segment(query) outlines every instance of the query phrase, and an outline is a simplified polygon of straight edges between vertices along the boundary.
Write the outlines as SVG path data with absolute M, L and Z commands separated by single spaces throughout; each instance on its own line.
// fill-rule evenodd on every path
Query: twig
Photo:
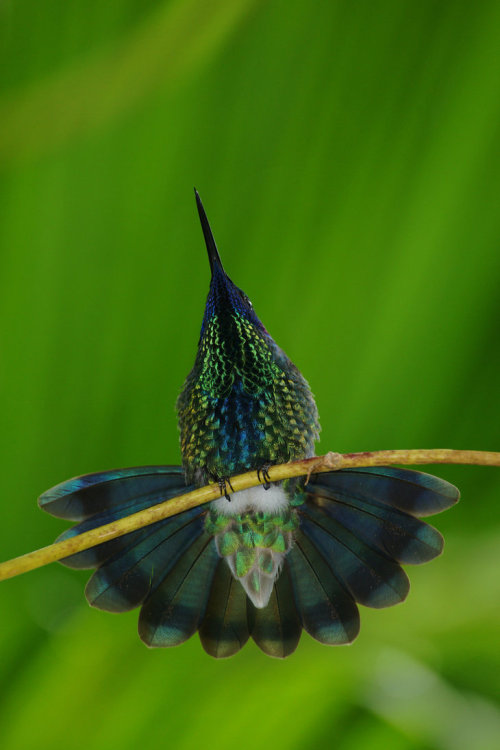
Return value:
M 219 484 L 212 484 L 168 500 L 121 519 L 7 561 L 0 564 L 0 581 L 16 576 L 103 543 L 220 497 Z M 305 475 L 309 480 L 310 474 L 349 468 L 401 464 L 407 465 L 426 464 L 462 464 L 492 466 L 500 466 L 500 452 L 442 449 L 416 450 L 394 450 L 341 454 L 331 452 L 322 456 L 269 467 L 269 478 L 274 481 Z M 234 492 L 260 484 L 255 470 L 230 478 Z

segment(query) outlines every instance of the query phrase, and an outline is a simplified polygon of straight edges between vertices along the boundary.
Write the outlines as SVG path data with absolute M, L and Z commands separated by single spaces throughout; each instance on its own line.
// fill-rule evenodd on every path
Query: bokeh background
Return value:
M 36 509 L 40 492 L 69 476 L 118 466 L 180 462 L 174 401 L 193 360 L 210 275 L 192 193 L 195 184 L 203 197 L 227 271 L 249 295 L 266 326 L 307 377 L 317 398 L 323 427 L 320 451 L 423 447 L 499 449 L 500 119 L 500 4 L 496 1 L 240 0 L 0 0 L 0 316 L 1 355 L 0 543 L 2 560 L 48 543 L 66 526 Z M 325 648 L 304 635 L 296 653 L 283 663 L 264 657 L 251 642 L 237 657 L 218 663 L 204 654 L 197 638 L 174 650 L 148 651 L 136 636 L 137 613 L 115 616 L 89 609 L 82 593 L 87 574 L 54 565 L 0 584 L 0 746 L 4 750 L 238 747 L 487 750 L 499 747 L 500 471 L 481 467 L 434 467 L 434 471 L 462 488 L 462 504 L 434 521 L 448 541 L 442 558 L 409 571 L 413 586 L 405 604 L 385 611 L 363 610 L 361 635 L 351 647 Z

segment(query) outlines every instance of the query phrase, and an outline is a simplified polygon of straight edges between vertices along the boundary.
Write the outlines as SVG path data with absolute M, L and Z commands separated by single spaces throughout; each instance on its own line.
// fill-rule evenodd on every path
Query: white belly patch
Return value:
M 263 486 L 259 486 L 253 487 L 230 494 L 230 501 L 223 497 L 212 502 L 211 505 L 217 512 L 227 516 L 233 516 L 241 514 L 247 511 L 263 512 L 273 514 L 278 514 L 287 508 L 289 504 L 288 498 L 282 486 L 272 485 L 269 489 L 265 490 Z

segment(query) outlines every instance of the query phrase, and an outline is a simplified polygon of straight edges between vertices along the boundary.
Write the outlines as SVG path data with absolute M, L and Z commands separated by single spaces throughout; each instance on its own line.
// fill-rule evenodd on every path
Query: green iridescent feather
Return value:
M 260 330 L 236 313 L 227 323 L 229 329 L 225 334 L 231 341 L 221 340 L 219 333 L 219 321 L 216 315 L 208 320 L 201 336 L 198 355 L 177 402 L 183 461 L 188 478 L 203 485 L 209 477 L 222 477 L 251 468 L 313 455 L 313 447 L 319 433 L 317 409 L 308 385 L 300 373 L 264 330 Z

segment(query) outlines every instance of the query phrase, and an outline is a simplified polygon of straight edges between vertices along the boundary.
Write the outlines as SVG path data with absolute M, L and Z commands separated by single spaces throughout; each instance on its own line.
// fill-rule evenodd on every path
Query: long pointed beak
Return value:
M 194 191 L 196 199 L 197 207 L 202 228 L 207 249 L 212 275 L 213 276 L 216 269 L 225 273 L 222 264 L 216 245 L 207 217 L 200 197 L 195 187 Z

